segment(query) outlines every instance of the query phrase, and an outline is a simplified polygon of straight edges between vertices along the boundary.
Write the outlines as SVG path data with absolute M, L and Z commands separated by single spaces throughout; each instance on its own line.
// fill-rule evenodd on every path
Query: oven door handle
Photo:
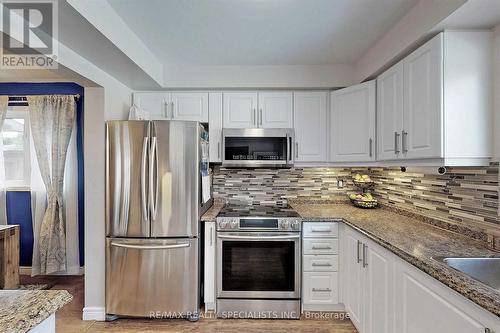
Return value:
M 250 240 L 254 240 L 283 239 L 296 239 L 300 238 L 300 234 L 296 235 L 286 235 L 266 236 L 252 236 L 232 235 L 224 235 L 218 234 L 217 237 L 221 239 L 235 239 L 244 240 L 246 239 Z

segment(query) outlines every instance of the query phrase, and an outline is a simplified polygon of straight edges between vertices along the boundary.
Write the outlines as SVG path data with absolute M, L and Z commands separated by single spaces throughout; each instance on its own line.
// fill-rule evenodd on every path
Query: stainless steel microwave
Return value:
M 223 129 L 223 166 L 230 167 L 281 167 L 285 168 L 293 166 L 294 160 L 293 144 L 294 140 L 294 129 L 276 129 L 254 128 L 252 129 Z

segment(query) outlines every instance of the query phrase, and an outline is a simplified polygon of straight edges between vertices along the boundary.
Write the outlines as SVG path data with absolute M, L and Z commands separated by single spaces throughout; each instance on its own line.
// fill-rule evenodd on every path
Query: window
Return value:
M 29 118 L 27 108 L 20 106 L 15 106 L 8 109 L 1 133 L 1 137 L 3 148 L 6 186 L 9 189 L 29 188 L 30 182 L 30 152 L 29 129 Z

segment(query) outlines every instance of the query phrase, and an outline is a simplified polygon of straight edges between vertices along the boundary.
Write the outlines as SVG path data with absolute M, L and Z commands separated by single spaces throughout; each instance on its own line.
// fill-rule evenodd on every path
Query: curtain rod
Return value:
M 7 95 L 10 99 L 10 97 L 17 98 L 26 98 L 26 96 L 38 96 L 55 95 L 66 95 L 73 96 L 75 100 L 79 100 L 80 96 L 79 94 L 43 94 L 41 95 Z

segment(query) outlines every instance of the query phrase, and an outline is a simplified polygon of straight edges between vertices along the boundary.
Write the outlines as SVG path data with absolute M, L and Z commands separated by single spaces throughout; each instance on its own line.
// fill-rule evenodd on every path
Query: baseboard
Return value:
M 100 321 L 105 321 L 105 308 L 103 307 L 84 307 L 83 312 L 82 319 L 85 321 L 93 321 L 91 320 Z

